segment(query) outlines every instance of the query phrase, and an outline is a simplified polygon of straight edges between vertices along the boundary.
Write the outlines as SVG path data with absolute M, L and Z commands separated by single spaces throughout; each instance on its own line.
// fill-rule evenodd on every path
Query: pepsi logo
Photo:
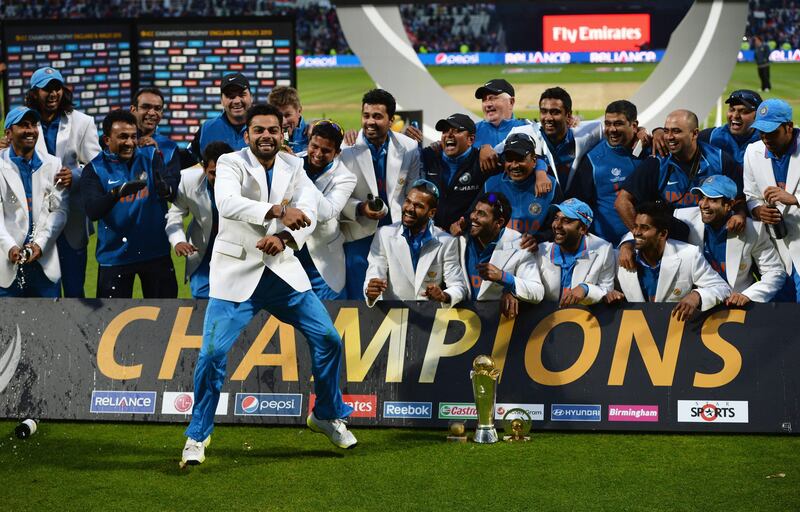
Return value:
M 435 57 L 435 63 L 438 64 L 442 64 L 446 62 L 447 60 L 447 54 L 445 53 L 438 53 Z
M 246 413 L 252 413 L 256 411 L 259 407 L 259 401 L 257 397 L 250 395 L 244 398 L 241 403 L 242 410 Z

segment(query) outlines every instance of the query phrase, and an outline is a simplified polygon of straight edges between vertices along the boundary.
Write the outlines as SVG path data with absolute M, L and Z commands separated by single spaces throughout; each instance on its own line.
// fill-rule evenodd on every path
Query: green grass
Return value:
M 39 433 L 24 442 L 11 437 L 13 422 L 0 421 L 0 480 L 4 481 L 2 495 L 3 510 L 341 510 L 430 511 L 469 510 L 596 510 L 687 511 L 800 510 L 800 437 L 734 435 L 581 434 L 535 433 L 530 443 L 485 446 L 445 443 L 445 431 L 355 428 L 360 445 L 351 451 L 338 451 L 322 436 L 298 427 L 223 426 L 217 430 L 203 466 L 182 469 L 177 468 L 184 439 L 181 425 L 73 423 L 43 423 Z M 783 472 L 785 477 L 766 478 Z

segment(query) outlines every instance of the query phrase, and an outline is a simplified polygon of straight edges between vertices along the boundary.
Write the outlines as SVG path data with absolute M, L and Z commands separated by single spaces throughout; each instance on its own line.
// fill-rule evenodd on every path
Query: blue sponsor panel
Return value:
M 90 412 L 100 414 L 121 414 L 125 413 L 134 414 L 154 414 L 156 403 L 156 392 L 144 391 L 111 391 L 93 390 L 91 399 Z
M 414 402 L 392 401 L 384 402 L 383 413 L 383 417 L 387 419 L 430 419 L 432 416 L 432 402 Z
M 602 417 L 601 405 L 597 404 L 551 404 L 551 421 L 567 421 L 600 422 Z
M 800 62 L 800 49 L 791 49 L 787 50 L 778 49 L 771 51 L 769 58 L 771 62 Z M 744 50 L 738 52 L 738 62 L 755 62 L 754 50 Z
M 297 417 L 301 415 L 303 398 L 301 394 L 259 393 L 236 393 L 234 413 L 237 416 L 284 416 Z

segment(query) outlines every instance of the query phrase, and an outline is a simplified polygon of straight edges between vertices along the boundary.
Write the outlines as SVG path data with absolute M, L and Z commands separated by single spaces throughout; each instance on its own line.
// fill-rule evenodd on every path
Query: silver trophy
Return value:
M 477 415 L 477 425 L 473 440 L 477 443 L 488 444 L 497 443 L 498 437 L 494 423 L 496 395 L 496 384 L 500 373 L 491 357 L 484 355 L 478 355 L 473 362 L 473 370 L 469 373 L 472 382 Z

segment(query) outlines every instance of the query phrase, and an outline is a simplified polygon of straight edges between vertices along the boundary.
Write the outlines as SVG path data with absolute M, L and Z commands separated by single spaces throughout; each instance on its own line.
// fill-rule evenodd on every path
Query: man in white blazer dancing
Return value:
M 684 322 L 698 310 L 706 311 L 723 302 L 730 294 L 730 287 L 707 262 L 698 246 L 669 239 L 669 227 L 672 221 L 673 207 L 665 202 L 647 202 L 637 205 L 634 228 L 636 270 L 632 271 L 620 266 L 617 275 L 621 292 L 613 289 L 605 299 L 610 303 L 625 299 L 630 302 L 677 302 L 671 315 Z
M 195 402 L 181 461 L 187 464 L 201 464 L 205 458 L 204 449 L 212 432 L 214 416 L 226 371 L 227 353 L 242 331 L 258 311 L 265 309 L 281 321 L 295 326 L 309 342 L 315 390 L 317 401 L 306 422 L 313 431 L 324 433 L 337 447 L 350 448 L 357 442 L 342 420 L 352 413 L 352 408 L 343 402 L 339 384 L 342 342 L 324 306 L 311 290 L 310 282 L 299 261 L 288 247 L 298 251 L 315 227 L 318 193 L 302 167 L 302 160 L 279 150 L 282 143 L 282 115 L 274 106 L 256 104 L 247 111 L 245 138 L 248 147 L 218 158 L 215 192 L 220 224 L 211 259 L 210 297 L 205 316 L 203 341 L 194 375 Z

